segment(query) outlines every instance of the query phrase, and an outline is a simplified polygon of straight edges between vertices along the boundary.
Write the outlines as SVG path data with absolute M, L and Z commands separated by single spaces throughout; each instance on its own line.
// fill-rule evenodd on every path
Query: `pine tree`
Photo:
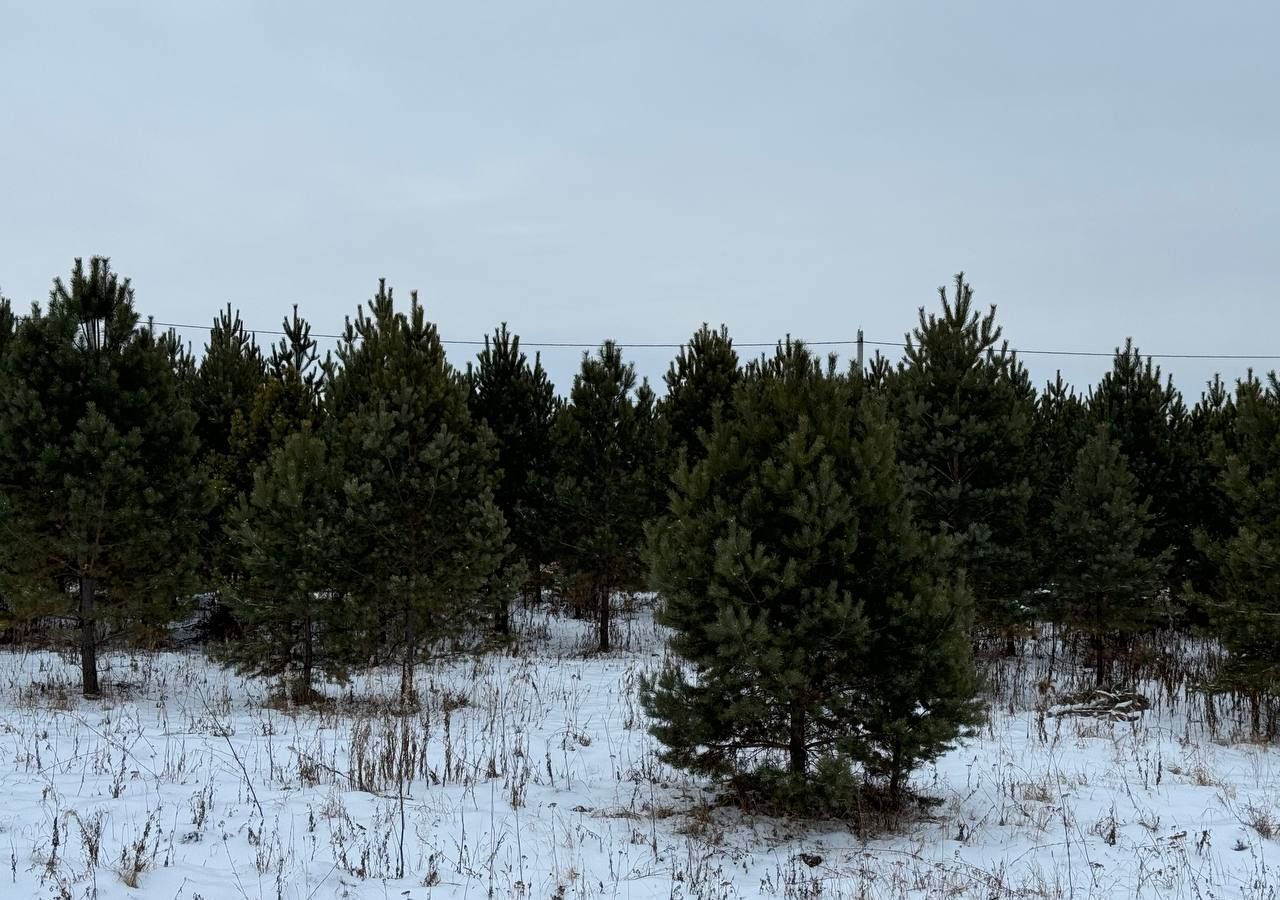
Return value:
M 246 331 L 238 313 L 229 304 L 214 320 L 201 362 L 190 384 L 191 406 L 197 417 L 196 434 L 200 441 L 200 452 L 209 476 L 214 506 L 208 519 L 202 542 L 208 574 L 226 577 L 226 527 L 242 496 L 249 491 L 256 466 L 261 460 L 245 460 L 233 451 L 233 430 L 248 418 L 258 391 L 266 379 L 265 361 L 251 334 Z
M 18 320 L 14 314 L 9 300 L 0 294 L 0 358 L 4 355 L 17 329 Z
M 239 314 L 229 305 L 214 319 L 195 380 L 192 395 L 192 407 L 197 416 L 197 433 L 204 454 L 215 459 L 224 459 L 230 455 L 232 423 L 237 414 L 247 416 L 255 395 L 266 376 L 265 360 L 253 337 L 245 328 Z
M 1187 412 L 1180 394 L 1149 357 L 1144 358 L 1130 339 L 1116 352 L 1112 367 L 1090 393 L 1088 403 L 1091 423 L 1105 426 L 1136 480 L 1137 497 L 1151 499 L 1152 526 L 1141 553 L 1151 559 L 1170 548 L 1170 584 L 1180 584 L 1189 574 L 1195 552 L 1192 541 L 1194 529 L 1188 485 L 1192 484 L 1194 465 Z
M 1280 694 L 1280 382 L 1274 372 L 1264 382 L 1251 375 L 1237 385 L 1234 420 L 1227 440 L 1220 448 L 1224 465 L 1221 487 L 1234 512 L 1237 529 L 1226 539 L 1216 543 L 1210 534 L 1202 532 L 1198 538 L 1214 567 L 1216 577 L 1208 606 L 1213 629 L 1230 654 L 1229 662 L 1213 687 L 1245 691 L 1254 696 Z M 1260 730 L 1255 705 L 1255 731 Z
M 906 339 L 906 361 L 885 385 L 895 404 L 901 430 L 901 455 L 911 474 L 918 521 L 932 533 L 953 535 L 959 542 L 959 561 L 977 598 L 978 617 L 988 625 L 1006 625 L 1022 619 L 1024 594 L 1034 586 L 1031 559 L 1034 547 L 1027 530 L 1034 395 L 1025 370 L 1001 339 L 1001 330 L 995 323 L 995 306 L 982 316 L 974 309 L 972 288 L 957 274 L 953 298 L 941 287 L 942 315 L 919 313 L 919 325 Z
M 247 481 L 236 496 L 244 496 L 252 486 L 253 474 L 291 434 L 319 426 L 326 373 L 319 359 L 317 341 L 312 337 L 310 323 L 299 315 L 295 304 L 291 316 L 282 321 L 283 335 L 264 362 L 265 372 L 245 411 L 237 411 L 232 420 L 229 456 L 231 464 Z
M 341 367 L 331 366 L 328 405 L 334 420 L 337 455 L 342 462 L 352 509 L 349 551 L 358 562 L 362 578 L 357 590 L 382 613 L 379 624 L 401 661 L 401 698 L 406 705 L 415 701 L 414 675 L 418 659 L 433 642 L 459 633 L 475 616 L 479 601 L 506 587 L 507 529 L 493 496 L 496 456 L 492 432 L 469 418 L 466 381 L 448 364 L 435 326 L 427 321 L 414 293 L 407 314 L 395 311 L 392 293 L 380 281 L 378 293 L 347 327 L 336 354 Z
M 640 554 L 645 523 L 653 514 L 656 493 L 654 487 L 654 396 L 645 384 L 637 391 L 634 365 L 623 362 L 622 351 L 613 341 L 605 341 L 595 356 L 584 354 L 580 372 L 575 377 L 569 403 L 557 420 L 557 444 L 561 458 L 562 477 L 558 489 L 562 510 L 561 553 L 573 571 L 584 578 L 598 616 L 599 650 L 610 651 L 611 594 L 635 581 L 641 570 Z
M 1054 381 L 1047 383 L 1036 404 L 1030 445 L 1034 464 L 1031 477 L 1032 491 L 1028 509 L 1028 530 L 1036 547 L 1033 568 L 1037 578 L 1035 608 L 1047 613 L 1046 605 L 1052 605 L 1052 582 L 1063 561 L 1060 556 L 1073 550 L 1054 532 L 1052 522 L 1055 502 L 1075 468 L 1078 454 L 1092 432 L 1084 399 L 1067 385 L 1058 372 Z
M 667 473 L 673 470 L 676 458 L 682 451 L 693 464 L 704 454 L 703 440 L 713 424 L 715 415 L 727 405 L 742 375 L 739 359 L 725 326 L 714 332 L 705 323 L 681 349 L 665 375 L 666 395 L 660 405 L 660 412 L 666 427 Z
M 174 340 L 138 326 L 131 283 L 112 272 L 106 258 L 94 258 L 87 269 L 77 258 L 69 284 L 56 278 L 47 308 L 21 323 L 4 358 L 0 375 L 0 469 L 8 514 L 0 547 L 0 591 L 28 615 L 61 615 L 76 621 L 84 694 L 98 695 L 97 653 L 107 625 L 115 625 L 114 638 L 126 624 L 156 624 L 167 620 L 194 564 L 195 533 L 206 510 L 206 488 L 197 462 L 194 417 L 181 399 L 173 367 Z
M 1188 585 L 1193 593 L 1203 594 L 1211 590 L 1218 576 L 1208 545 L 1223 543 L 1234 534 L 1237 526 L 1234 505 L 1224 489 L 1226 455 L 1239 449 L 1235 436 L 1236 405 L 1231 393 L 1217 374 L 1190 413 L 1188 428 L 1192 445 L 1192 479 L 1188 486 L 1188 502 L 1187 519 L 1194 525 L 1193 551 L 1190 555 L 1187 574 Z
M 251 496 L 242 498 L 229 527 L 231 539 L 241 554 L 238 565 L 245 576 L 232 587 L 232 608 L 244 628 L 244 636 L 233 645 L 232 658 L 243 671 L 261 675 L 285 676 L 290 698 L 300 703 L 315 698 L 315 673 L 342 677 L 351 647 L 346 634 L 356 624 L 341 587 L 349 580 L 343 569 L 344 545 L 347 535 L 341 470 L 332 458 L 323 436 L 305 428 L 287 437 L 256 472 Z
M 1097 683 L 1102 686 L 1110 675 L 1111 646 L 1117 639 L 1124 640 L 1153 625 L 1154 597 L 1164 582 L 1168 552 L 1147 556 L 1152 530 L 1148 500 L 1139 498 L 1137 482 L 1104 425 L 1099 427 L 1078 453 L 1073 470 L 1056 502 L 1051 521 L 1053 534 L 1062 547 L 1053 581 L 1052 613 L 1058 622 L 1090 639 Z
M 554 465 L 553 428 L 557 404 L 554 388 L 537 354 L 531 364 L 519 345 L 519 337 L 510 333 L 504 323 L 485 343 L 475 366 L 468 366 L 469 406 L 473 420 L 485 423 L 495 436 L 500 475 L 493 496 L 509 527 L 516 563 L 522 565 L 528 576 L 527 590 L 540 598 L 543 565 L 551 561 L 554 552 L 553 531 L 555 470 Z M 506 595 L 499 593 L 494 614 L 496 631 L 506 633 L 509 627 Z
M 820 775 L 849 778 L 856 762 L 899 794 L 907 774 L 921 762 L 936 757 L 979 718 L 975 679 L 969 656 L 970 594 L 946 574 L 950 539 L 927 536 L 913 524 L 906 489 L 895 459 L 895 429 L 860 377 L 843 378 L 823 369 L 802 344 L 786 342 L 772 359 L 751 363 L 733 397 L 734 416 L 718 416 L 701 462 L 676 468 L 669 512 L 648 533 L 654 584 L 663 597 L 659 620 L 673 631 L 670 648 L 688 667 L 671 666 L 645 687 L 645 702 L 667 762 L 715 776 L 739 776 L 760 765 L 786 762 L 785 782 L 810 800 L 803 787 Z

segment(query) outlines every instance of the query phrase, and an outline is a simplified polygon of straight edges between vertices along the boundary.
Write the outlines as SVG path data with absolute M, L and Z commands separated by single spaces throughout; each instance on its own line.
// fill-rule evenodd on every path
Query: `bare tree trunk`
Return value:
M 901 800 L 902 785 L 904 774 L 904 769 L 902 757 L 902 747 L 900 741 L 895 741 L 892 750 L 889 789 L 890 796 L 895 802 Z
M 494 632 L 499 635 L 508 635 L 510 632 L 510 622 L 509 601 L 505 595 L 495 600 L 494 617 Z
M 98 677 L 96 653 L 96 618 L 95 614 L 96 586 L 93 577 L 81 575 L 79 583 L 80 589 L 79 616 L 80 640 L 80 652 L 82 672 L 82 692 L 85 697 L 97 697 L 100 693 Z
M 416 692 L 414 686 L 414 675 L 417 644 L 412 612 L 406 598 L 404 610 L 404 648 L 402 660 L 401 703 L 407 709 L 416 702 Z
M 313 681 L 313 665 L 314 661 L 313 646 L 313 624 L 311 615 L 306 615 L 303 621 L 303 652 L 302 667 L 298 684 L 295 690 L 295 702 L 309 702 L 314 698 Z
M 597 587 L 598 596 L 599 624 L 599 652 L 604 653 L 609 652 L 611 648 L 610 641 L 610 623 L 611 605 L 610 592 L 607 586 Z
M 789 770 L 792 775 L 804 777 L 807 770 L 806 721 L 805 710 L 799 701 L 793 700 L 791 704 L 789 728 Z
M 1105 636 L 1102 632 L 1095 632 L 1092 636 L 1092 640 L 1095 659 L 1095 682 L 1096 686 L 1101 687 L 1105 683 L 1106 677 L 1106 667 L 1107 659 L 1106 655 Z

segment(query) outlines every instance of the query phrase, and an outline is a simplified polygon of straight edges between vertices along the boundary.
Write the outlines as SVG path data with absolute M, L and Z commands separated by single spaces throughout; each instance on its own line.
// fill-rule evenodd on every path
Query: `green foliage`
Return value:
M 215 317 L 193 385 L 191 405 L 197 416 L 197 432 L 203 454 L 214 459 L 229 456 L 231 448 L 231 426 L 236 414 L 247 416 L 255 394 L 265 378 L 265 361 L 253 337 L 245 328 L 238 312 L 229 305 Z
M 1216 375 L 1190 413 L 1189 432 L 1192 445 L 1192 479 L 1188 486 L 1188 501 L 1192 507 L 1186 514 L 1196 533 L 1186 575 L 1190 589 L 1201 594 L 1210 591 L 1218 576 L 1211 552 L 1206 552 L 1206 544 L 1221 543 L 1233 535 L 1238 524 L 1234 505 L 1224 489 L 1224 483 L 1227 455 L 1239 449 L 1236 439 L 1236 405 L 1231 392 Z
M 978 601 L 977 614 L 988 624 L 1006 624 L 1022 617 L 1025 593 L 1034 586 L 1033 547 L 1027 528 L 1031 484 L 1034 395 L 1025 370 L 1002 341 L 993 306 L 984 316 L 974 308 L 972 288 L 957 274 L 953 298 L 941 287 L 942 315 L 919 313 L 919 326 L 907 337 L 905 363 L 885 383 L 900 422 L 901 457 L 909 469 L 919 523 L 933 533 L 953 535 L 958 543 L 958 557 Z
M 671 649 L 687 666 L 671 666 L 646 686 L 645 702 L 668 762 L 699 772 L 728 777 L 785 761 L 792 779 L 809 780 L 816 760 L 835 758 L 846 770 L 856 761 L 871 775 L 886 777 L 895 795 L 909 770 L 947 749 L 979 716 L 967 637 L 972 600 L 964 586 L 947 578 L 948 539 L 926 537 L 913 523 L 905 488 L 896 464 L 894 430 L 878 400 L 864 393 L 861 380 L 833 376 L 801 344 L 787 342 L 772 359 L 750 364 L 733 397 L 733 416 L 720 415 L 707 440 L 705 459 L 676 470 L 669 514 L 649 531 L 654 586 L 662 593 L 661 622 L 672 629 Z
M 4 355 L 16 332 L 18 322 L 17 318 L 13 312 L 11 302 L 0 294 L 0 359 Z
M 1171 583 L 1180 584 L 1189 574 L 1195 557 L 1193 504 L 1194 462 L 1188 415 L 1180 394 L 1149 357 L 1145 359 L 1129 340 L 1122 350 L 1118 348 L 1111 368 L 1089 394 L 1089 411 L 1092 424 L 1105 426 L 1136 480 L 1136 496 L 1150 499 L 1151 529 L 1142 546 L 1142 555 L 1152 558 L 1169 549 Z
M 209 476 L 213 507 L 206 521 L 202 540 L 206 576 L 226 576 L 228 565 L 225 528 L 240 499 L 252 486 L 253 473 L 260 459 L 245 460 L 235 451 L 233 430 L 248 418 L 256 395 L 266 379 L 265 363 L 252 335 L 246 331 L 238 313 L 229 304 L 214 320 L 200 365 L 189 382 L 191 406 L 196 415 L 196 434 L 200 442 L 200 453 Z
M 646 384 L 637 389 L 634 365 L 623 362 L 621 348 L 607 340 L 594 356 L 585 354 L 571 391 L 570 402 L 556 419 L 557 442 L 562 474 L 557 489 L 561 506 L 560 555 L 572 571 L 585 579 L 599 615 L 599 646 L 602 653 L 610 648 L 610 597 L 614 591 L 636 583 L 640 577 L 644 525 L 655 513 L 657 498 L 655 487 L 657 450 L 654 395 Z
M 234 584 L 229 597 L 234 614 L 243 627 L 243 637 L 231 646 L 230 656 L 244 672 L 286 676 L 292 698 L 301 702 L 314 697 L 314 672 L 341 678 L 353 650 L 351 638 L 356 620 L 341 588 L 351 580 L 344 568 L 347 524 L 340 467 L 335 464 L 323 437 L 306 428 L 287 437 L 255 475 L 251 496 L 242 498 L 229 526 L 230 537 L 240 554 L 238 565 L 244 576 Z
M 1210 609 L 1210 622 L 1230 654 L 1230 661 L 1217 686 L 1270 694 L 1280 693 L 1280 383 L 1273 372 L 1264 383 L 1251 375 L 1237 386 L 1233 422 L 1221 450 L 1224 468 L 1220 485 L 1235 513 L 1236 529 L 1227 539 L 1215 543 L 1210 534 L 1202 532 L 1198 540 L 1216 569 Z
M 68 285 L 56 279 L 47 308 L 21 323 L 0 365 L 0 488 L 9 509 L 0 546 L 0 590 L 25 615 L 67 615 L 78 622 L 84 692 L 97 694 L 96 653 L 104 627 L 167 621 L 194 565 L 195 533 L 207 507 L 206 487 L 197 461 L 194 417 L 181 398 L 174 368 L 175 342 L 139 327 L 129 280 L 120 280 L 104 258 L 93 258 L 88 269 L 77 259 Z
M 1039 613 L 1049 613 L 1052 602 L 1052 582 L 1063 561 L 1062 556 L 1072 551 L 1054 532 L 1052 522 L 1055 503 L 1075 468 L 1079 451 L 1092 433 L 1084 400 L 1063 382 L 1060 371 L 1053 382 L 1049 382 L 1041 393 L 1036 404 L 1031 439 L 1033 464 L 1031 476 L 1032 492 L 1028 508 L 1028 529 L 1035 546 L 1033 565 L 1037 578 L 1035 601 L 1031 606 Z
M 715 417 L 729 402 L 742 374 L 739 359 L 725 326 L 714 332 L 705 323 L 679 351 L 665 375 L 666 395 L 660 404 L 660 414 L 666 427 L 667 472 L 673 469 L 677 456 L 683 451 L 692 465 L 704 455 L 704 438 L 712 427 Z
M 504 323 L 485 343 L 475 366 L 468 367 L 469 405 L 473 420 L 486 424 L 495 436 L 499 474 L 493 496 L 508 526 L 516 560 L 530 576 L 529 591 L 540 595 L 542 566 L 553 560 L 555 519 L 553 429 L 557 407 L 554 388 L 537 355 L 531 364 L 519 345 L 519 337 L 510 333 Z M 495 624 L 502 633 L 509 628 L 505 597 L 499 597 L 500 603 L 495 612 Z
M 1093 649 L 1097 684 L 1107 681 L 1113 641 L 1130 637 L 1155 623 L 1156 597 L 1164 582 L 1169 552 L 1146 555 L 1153 529 L 1146 499 L 1139 499 L 1137 482 L 1105 427 L 1099 427 L 1077 454 L 1075 465 L 1054 507 L 1050 529 L 1061 547 L 1053 580 L 1052 615 L 1069 629 L 1089 636 Z
M 330 366 L 328 405 L 334 421 L 336 452 L 341 462 L 352 511 L 348 550 L 362 574 L 356 592 L 380 614 L 378 626 L 402 662 L 402 700 L 414 701 L 413 673 L 420 654 L 435 641 L 457 634 L 476 617 L 478 605 L 490 610 L 495 593 L 509 590 L 507 529 L 493 496 L 496 455 L 493 436 L 487 427 L 473 424 L 467 406 L 467 385 L 448 363 L 435 326 L 427 321 L 414 293 L 408 314 L 395 311 L 392 293 L 380 282 L 378 293 L 347 327 L 337 352 L 341 368 Z
M 274 346 L 265 364 L 263 377 L 250 397 L 247 409 L 237 410 L 232 420 L 228 461 L 234 471 L 227 474 L 227 483 L 235 489 L 235 502 L 252 487 L 253 474 L 290 435 L 310 427 L 318 428 L 323 417 L 322 405 L 325 383 L 324 369 L 319 362 L 317 343 L 312 336 L 310 323 L 299 316 L 295 305 L 291 317 L 283 320 L 284 337 Z

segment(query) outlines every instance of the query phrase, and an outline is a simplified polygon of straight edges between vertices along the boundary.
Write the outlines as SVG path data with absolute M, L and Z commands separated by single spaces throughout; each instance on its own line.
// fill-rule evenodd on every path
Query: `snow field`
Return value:
M 1047 641 L 993 672 L 992 716 L 980 734 L 915 775 L 914 788 L 939 801 L 888 833 L 861 839 L 840 823 L 807 823 L 752 816 L 716 804 L 708 786 L 660 763 L 638 699 L 639 678 L 663 664 L 663 634 L 642 605 L 618 618 L 618 652 L 594 656 L 591 624 L 537 612 L 518 616 L 519 643 L 508 651 L 440 659 L 418 670 L 423 709 L 407 717 L 393 714 L 399 670 L 378 670 L 328 690 L 332 701 L 312 709 L 289 708 L 276 699 L 271 681 L 239 677 L 196 651 L 111 655 L 103 663 L 107 698 L 90 703 L 77 696 L 75 662 L 50 653 L 0 652 L 0 898 L 254 898 L 831 898 L 1276 898 L 1280 871 L 1280 755 L 1275 747 L 1241 740 L 1248 711 L 1206 706 L 1176 684 L 1139 686 L 1153 705 L 1132 722 L 1054 713 L 1042 697 L 1084 678 L 1056 655 L 1050 688 Z

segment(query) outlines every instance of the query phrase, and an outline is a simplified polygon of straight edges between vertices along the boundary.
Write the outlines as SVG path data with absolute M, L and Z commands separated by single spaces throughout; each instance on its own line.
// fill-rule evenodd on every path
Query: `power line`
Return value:
M 1280 354 L 1199 354 L 1177 353 L 1151 353 L 1141 352 L 1141 356 L 1146 357 L 1165 359 L 1237 360 L 1280 360 Z M 1011 348 L 1009 352 L 1021 355 L 1044 355 L 1051 356 L 1112 358 L 1117 351 L 1084 351 Z M 905 343 L 901 342 L 871 341 L 867 340 L 863 342 L 869 345 L 905 348 Z
M 1164 359 L 1237 360 L 1280 360 L 1280 354 L 1218 354 L 1144 353 L 1144 357 Z M 1083 351 L 1011 348 L 1010 352 L 1023 355 L 1112 358 L 1116 351 Z M 521 339 L 521 346 L 534 349 L 572 349 L 591 350 L 600 346 L 600 342 L 530 341 Z M 687 346 L 687 342 L 637 342 L 615 341 L 619 346 L 626 349 L 662 349 L 677 350 Z M 816 340 L 803 342 L 808 346 L 856 346 L 858 340 Z M 162 322 L 156 321 L 154 325 L 168 328 L 211 330 L 213 326 Z M 741 342 L 734 340 L 734 346 L 744 348 L 773 348 L 779 341 Z M 485 340 L 441 339 L 441 344 L 461 346 L 484 346 Z M 905 349 L 905 342 L 862 340 L 864 345 Z M 278 336 L 284 335 L 283 331 L 245 328 L 249 333 Z M 314 338 L 341 340 L 345 335 L 312 333 Z
M 1153 353 L 1142 352 L 1141 356 L 1157 359 L 1205 360 L 1212 361 L 1267 361 L 1280 360 L 1280 354 Z M 1009 348 L 1011 353 L 1026 355 L 1090 358 L 1113 358 L 1116 350 L 1097 351 Z M 599 347 L 601 342 L 529 341 L 521 339 L 521 346 L 532 349 L 565 349 L 592 350 Z M 687 342 L 635 342 L 615 341 L 623 349 L 656 349 L 677 350 L 687 346 Z M 212 325 L 150 321 L 149 325 L 178 330 L 193 330 L 212 331 Z M 857 346 L 858 340 L 815 340 L 803 342 L 808 346 L 819 347 Z M 868 346 L 904 349 L 906 345 L 904 341 L 883 341 L 866 339 L 861 342 Z M 441 339 L 441 344 L 452 346 L 484 346 L 485 340 Z M 741 348 L 771 348 L 777 345 L 776 341 L 734 342 L 734 346 Z M 254 329 L 246 327 L 245 331 L 255 335 L 285 336 L 284 330 Z M 341 341 L 346 335 L 312 332 L 312 338 Z

